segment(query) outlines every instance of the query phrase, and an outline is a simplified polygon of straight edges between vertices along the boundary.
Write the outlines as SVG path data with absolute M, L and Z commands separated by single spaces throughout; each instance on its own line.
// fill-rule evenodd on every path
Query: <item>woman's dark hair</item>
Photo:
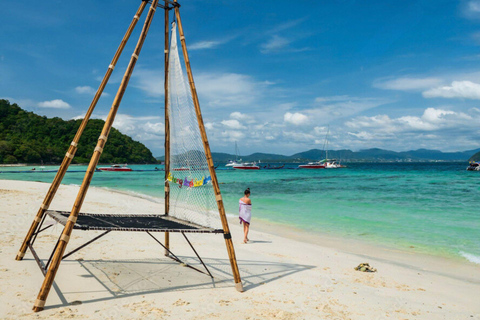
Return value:
M 244 192 L 245 195 L 250 194 L 250 188 L 247 188 Z

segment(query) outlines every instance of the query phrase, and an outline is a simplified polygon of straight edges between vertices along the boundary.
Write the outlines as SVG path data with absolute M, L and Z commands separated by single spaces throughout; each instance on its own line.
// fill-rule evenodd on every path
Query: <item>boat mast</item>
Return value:
M 235 162 L 238 163 L 238 150 L 237 141 L 235 141 Z
M 325 160 L 328 160 L 328 139 L 329 129 L 329 125 L 327 128 L 327 131 L 324 143 L 323 149 L 325 150 L 326 154 Z

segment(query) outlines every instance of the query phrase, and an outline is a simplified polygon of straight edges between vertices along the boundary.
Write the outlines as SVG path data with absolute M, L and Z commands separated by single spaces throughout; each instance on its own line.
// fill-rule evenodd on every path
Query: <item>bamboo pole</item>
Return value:
M 85 116 L 80 125 L 74 138 L 50 187 L 43 202 L 38 211 L 16 257 L 16 260 L 22 260 L 30 242 L 40 222 L 53 199 L 76 152 L 78 143 L 83 132 L 109 79 L 118 60 L 144 9 L 147 3 L 146 1 L 142 1 L 114 56 L 100 85 L 89 107 Z
M 170 29 L 169 20 L 169 8 L 167 0 L 165 0 L 165 68 L 165 78 L 164 82 L 165 102 L 165 169 L 165 215 L 169 215 L 170 198 L 170 194 L 168 177 L 170 170 L 170 126 L 168 105 L 169 99 L 168 80 L 169 74 L 169 27 Z M 169 256 L 170 242 L 169 232 L 165 232 L 165 247 L 167 248 L 165 251 L 165 256 Z
M 200 131 L 202 137 L 204 149 L 209 167 L 209 171 L 212 179 L 212 183 L 216 197 L 217 204 L 224 232 L 224 236 L 236 287 L 237 291 L 243 292 L 243 287 L 236 259 L 235 252 L 226 216 L 222 198 L 213 163 L 211 152 L 208 141 L 200 108 L 198 97 L 196 90 L 191 68 L 180 16 L 179 7 L 175 5 L 175 13 L 177 21 L 184 59 L 191 91 Z
M 56 273 L 58 269 L 72 232 L 75 223 L 89 187 L 90 183 L 112 126 L 117 111 L 124 94 L 134 68 L 144 42 L 149 29 L 159 0 L 153 0 L 145 21 L 145 23 L 136 46 L 122 80 L 103 128 L 90 162 L 83 181 L 71 212 L 63 231 L 59 242 L 39 293 L 33 309 L 36 312 L 43 310 L 45 302 L 54 280 Z

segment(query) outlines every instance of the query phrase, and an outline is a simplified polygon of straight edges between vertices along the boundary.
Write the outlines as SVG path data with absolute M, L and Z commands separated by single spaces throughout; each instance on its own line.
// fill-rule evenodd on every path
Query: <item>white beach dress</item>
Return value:
M 242 200 L 239 200 L 239 215 L 240 223 L 242 223 L 242 222 L 250 224 L 251 216 L 251 208 L 252 206 L 253 205 L 244 203 Z

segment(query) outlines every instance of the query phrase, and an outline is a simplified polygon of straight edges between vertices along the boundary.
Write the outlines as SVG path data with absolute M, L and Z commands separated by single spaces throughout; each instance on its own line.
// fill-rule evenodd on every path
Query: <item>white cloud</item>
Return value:
M 357 133 L 349 132 L 348 133 L 348 134 L 356 137 L 362 140 L 368 140 L 379 139 L 373 134 L 369 133 L 365 131 L 362 131 Z
M 77 86 L 75 89 L 76 93 L 81 94 L 88 94 L 92 95 L 96 93 L 96 91 L 93 87 L 87 86 Z
M 153 97 L 159 97 L 164 96 L 164 73 L 163 69 L 151 69 L 137 68 L 132 76 L 134 80 L 133 86 L 145 92 L 148 96 Z
M 302 125 L 307 123 L 309 119 L 308 118 L 307 116 L 301 113 L 296 112 L 294 113 L 293 113 L 288 112 L 284 114 L 284 121 L 291 124 L 298 125 Z
M 305 21 L 306 21 L 306 18 L 299 18 L 299 19 L 287 21 L 283 23 L 278 25 L 267 31 L 267 34 L 273 34 L 286 31 L 286 30 L 291 29 Z
M 312 122 L 319 124 L 326 124 L 339 119 L 344 118 L 358 114 L 366 110 L 374 108 L 391 102 L 393 101 L 379 98 L 359 97 L 352 97 L 345 95 L 340 96 L 335 96 L 317 97 L 315 100 L 315 108 L 307 109 L 303 110 L 303 113 L 307 114 Z
M 317 126 L 313 128 L 313 133 L 314 131 L 315 135 L 320 136 L 325 136 L 329 130 L 329 128 L 324 126 L 321 127 Z
M 315 136 L 309 133 L 307 133 L 296 131 L 285 131 L 284 133 L 283 131 L 283 136 L 287 138 L 288 140 L 293 141 L 291 140 L 304 143 L 311 143 L 314 139 L 315 141 Z
M 254 123 L 255 121 L 253 116 L 246 114 L 244 114 L 240 112 L 234 112 L 230 114 L 230 118 L 233 119 L 246 122 L 247 123 Z
M 193 44 L 188 47 L 189 50 L 194 50 L 209 49 L 214 48 L 223 43 L 219 41 L 200 41 Z
M 243 126 L 238 120 L 231 119 L 233 120 L 225 120 L 221 121 L 222 124 L 227 127 L 233 129 L 244 129 L 247 127 Z
M 277 35 L 273 35 L 267 42 L 262 44 L 261 47 L 261 52 L 263 53 L 267 53 L 276 52 L 283 48 L 288 46 L 289 45 L 291 41 L 283 37 Z
M 358 100 L 358 98 L 354 98 L 350 97 L 347 95 L 342 95 L 338 96 L 332 96 L 318 97 L 313 100 L 317 103 L 333 102 L 342 101 Z
M 257 82 L 249 76 L 235 73 L 199 73 L 198 76 L 195 76 L 195 80 L 202 105 L 205 101 L 208 106 L 213 107 L 240 106 L 249 106 L 254 103 L 255 99 L 259 97 L 263 92 L 266 86 L 265 84 Z
M 391 118 L 386 115 L 378 115 L 370 117 L 362 116 L 355 118 L 345 123 L 348 128 L 360 130 L 368 129 L 369 132 L 395 133 L 415 131 L 431 131 L 440 130 L 448 128 L 453 128 L 459 126 L 473 126 L 475 121 L 472 121 L 472 117 L 464 113 L 447 110 L 431 108 L 427 108 L 421 117 L 415 116 L 404 116 L 396 118 Z
M 426 108 L 420 116 L 414 115 L 405 115 L 395 118 L 387 115 L 363 116 L 354 118 L 346 122 L 343 131 L 348 134 L 342 137 L 342 142 L 349 146 L 357 145 L 359 147 L 368 148 L 375 147 L 392 150 L 412 150 L 422 148 L 435 149 L 445 151 L 454 151 L 472 149 L 480 146 L 476 138 L 480 133 L 477 123 L 480 121 L 480 110 L 473 108 L 465 112 L 450 110 L 442 108 Z
M 431 108 L 427 108 L 424 112 L 422 119 L 428 122 L 435 123 L 441 122 L 442 121 L 449 115 L 457 116 L 458 118 L 471 119 L 470 117 L 462 113 L 457 113 L 453 111 L 439 109 Z
M 78 86 L 75 88 L 75 92 L 79 94 L 81 94 L 94 95 L 97 91 L 98 90 L 94 88 L 89 86 Z M 103 91 L 102 96 L 109 96 L 109 94 Z
M 159 134 L 163 136 L 165 132 L 165 126 L 163 122 L 158 122 L 154 123 L 148 122 L 146 124 L 145 122 L 144 129 L 147 133 L 148 132 L 155 134 Z
M 221 135 L 229 141 L 232 142 L 240 140 L 244 138 L 245 136 L 246 135 L 242 132 L 234 130 L 225 130 L 227 131 L 223 131 Z
M 475 13 L 480 13 L 480 1 L 478 0 L 472 0 L 467 2 L 467 8 L 470 12 Z
M 122 133 L 130 136 L 135 140 L 145 142 L 149 142 L 149 145 L 153 145 L 156 147 L 163 147 L 164 130 L 165 130 L 163 118 L 158 116 L 143 116 L 137 117 L 126 114 L 118 113 L 115 118 L 113 126 Z M 105 121 L 108 115 L 102 115 L 94 114 L 91 118 L 101 119 Z M 79 119 L 83 119 L 84 115 L 73 117 L 74 120 Z
M 214 124 L 212 122 L 208 122 L 204 124 L 206 129 L 211 130 L 215 129 L 214 128 Z
M 45 108 L 64 109 L 68 109 L 72 107 L 66 102 L 60 99 L 55 99 L 55 100 L 40 102 L 38 103 L 38 107 Z
M 462 12 L 465 17 L 471 19 L 476 19 L 480 18 L 480 1 L 478 0 L 471 0 L 469 1 L 464 1 L 463 5 L 462 6 Z
M 433 77 L 420 78 L 408 77 L 401 77 L 396 79 L 384 80 L 378 80 L 374 81 L 373 86 L 377 88 L 384 89 L 393 90 L 408 91 L 423 90 L 431 88 L 439 85 L 443 83 L 442 79 Z
M 431 89 L 422 93 L 425 98 L 434 98 L 438 97 L 445 98 L 453 98 L 476 99 L 480 99 L 480 84 L 475 83 L 470 81 L 453 81 L 450 86 L 444 86 Z

